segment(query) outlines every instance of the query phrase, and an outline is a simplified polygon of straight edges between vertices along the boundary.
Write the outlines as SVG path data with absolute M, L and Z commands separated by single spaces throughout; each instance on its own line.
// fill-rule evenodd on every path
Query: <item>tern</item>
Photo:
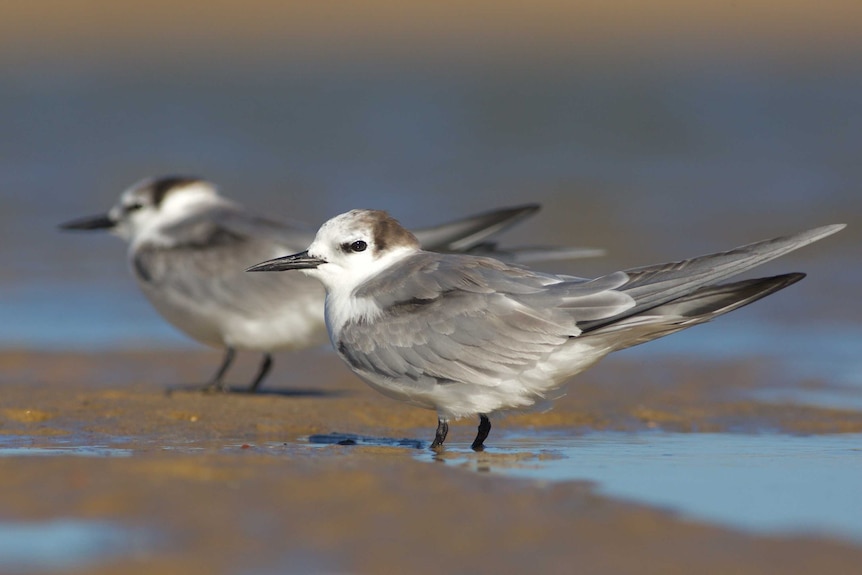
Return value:
M 327 341 L 324 319 L 324 292 L 318 281 L 297 274 L 280 278 L 245 275 L 244 269 L 253 263 L 305 247 L 314 239 L 314 229 L 298 222 L 279 220 L 254 214 L 220 194 L 213 182 L 191 176 L 164 176 L 141 180 L 123 192 L 115 205 L 105 214 L 77 219 L 61 225 L 65 230 L 106 230 L 128 242 L 127 258 L 132 275 L 148 300 L 163 318 L 197 342 L 225 350 L 221 365 L 204 389 L 210 391 L 231 391 L 223 380 L 238 350 L 262 352 L 262 362 L 247 391 L 256 392 L 272 367 L 274 350 L 296 350 L 323 344 Z M 486 253 L 522 262 L 535 260 L 596 256 L 602 251 L 582 248 L 499 248 L 489 238 L 536 212 L 540 206 L 529 204 L 486 212 L 415 232 L 418 239 L 429 250 Z
M 727 279 L 841 230 L 845 225 L 831 225 L 686 260 L 618 271 L 592 279 L 542 273 L 487 257 L 425 252 L 417 238 L 384 211 L 353 210 L 325 222 L 306 251 L 262 262 L 248 271 L 299 270 L 321 282 L 326 290 L 325 315 L 331 341 L 338 354 L 363 381 L 389 397 L 437 412 L 438 424 L 431 448 L 441 448 L 446 438 L 450 420 L 479 415 L 479 428 L 471 448 L 481 451 L 491 428 L 489 414 L 499 410 L 528 408 L 613 351 L 644 343 L 704 322 L 765 297 L 802 279 L 804 274 L 794 273 L 722 283 Z

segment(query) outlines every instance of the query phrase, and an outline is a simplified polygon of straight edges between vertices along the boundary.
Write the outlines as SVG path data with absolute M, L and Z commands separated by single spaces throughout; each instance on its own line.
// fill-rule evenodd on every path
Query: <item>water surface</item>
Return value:
M 594 482 L 599 493 L 672 511 L 685 517 L 764 534 L 809 534 L 840 537 L 862 544 L 862 434 L 809 436 L 721 434 L 636 433 L 591 432 L 583 435 L 567 436 L 544 433 L 528 436 L 509 435 L 488 450 L 488 456 L 448 449 L 442 460 L 449 464 L 464 465 L 482 471 L 547 482 L 576 480 Z M 504 458 L 495 463 L 495 456 L 524 452 L 536 453 L 537 457 L 510 462 Z M 435 456 L 424 453 L 418 458 L 430 461 Z
M 0 521 L 0 554 L 4 573 L 14 574 L 39 573 L 86 569 L 119 556 L 141 551 L 152 546 L 153 536 L 144 530 L 130 528 L 114 522 L 71 518 L 59 518 L 45 521 Z

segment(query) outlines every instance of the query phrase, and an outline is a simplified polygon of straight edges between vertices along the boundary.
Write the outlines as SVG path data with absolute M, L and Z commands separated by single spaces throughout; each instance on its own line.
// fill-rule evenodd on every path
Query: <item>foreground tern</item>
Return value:
M 321 281 L 326 290 L 326 319 L 331 341 L 341 358 L 370 386 L 388 396 L 438 412 L 438 425 L 432 448 L 440 448 L 446 439 L 449 419 L 478 415 L 481 421 L 472 448 L 480 451 L 491 428 L 489 414 L 497 410 L 528 407 L 611 352 L 643 343 L 704 322 L 769 295 L 804 278 L 801 272 L 726 283 L 719 282 L 841 230 L 845 225 L 832 225 L 691 259 L 615 272 L 592 280 L 534 272 L 490 258 L 422 251 L 418 239 L 383 211 L 353 210 L 323 224 L 307 251 L 263 262 L 248 271 L 300 270 Z
M 314 230 L 294 222 L 284 223 L 249 213 L 239 205 L 220 195 L 213 183 L 194 177 L 171 176 L 142 180 L 125 191 L 109 213 L 67 222 L 60 227 L 70 230 L 108 230 L 128 242 L 128 260 L 132 274 L 149 301 L 166 320 L 198 342 L 226 350 L 221 365 L 205 389 L 229 391 L 223 379 L 238 349 L 263 352 L 261 365 L 248 390 L 256 391 L 272 367 L 274 350 L 307 348 L 326 342 L 323 304 L 324 292 L 318 281 L 297 274 L 278 278 L 246 275 L 244 269 L 255 262 L 306 247 L 314 238 Z M 532 204 L 492 211 L 415 232 L 422 245 L 432 250 L 487 253 L 521 261 L 593 256 L 601 251 L 573 248 L 528 248 L 503 251 L 487 239 L 537 211 L 539 206 Z

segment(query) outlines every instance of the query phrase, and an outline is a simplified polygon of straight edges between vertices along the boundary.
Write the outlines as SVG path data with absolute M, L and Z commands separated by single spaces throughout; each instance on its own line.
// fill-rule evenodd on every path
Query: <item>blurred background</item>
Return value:
M 4 7 L 0 35 L 0 345 L 5 348 L 98 350 L 111 348 L 197 346 L 162 321 L 139 294 L 126 268 L 124 243 L 105 234 L 61 234 L 58 223 L 107 210 L 125 187 L 146 176 L 178 173 L 204 176 L 251 210 L 317 224 L 355 206 L 387 209 L 408 226 L 419 226 L 507 204 L 541 202 L 546 209 L 505 237 L 506 243 L 560 243 L 607 248 L 606 258 L 553 265 L 549 269 L 584 275 L 682 258 L 832 222 L 851 224 L 845 232 L 769 265 L 767 272 L 807 271 L 809 279 L 690 338 L 673 337 L 645 348 L 716 353 L 760 351 L 819 357 L 818 370 L 838 365 L 844 377 L 859 382 L 862 329 L 860 250 L 862 229 L 862 7 L 857 0 L 816 3 L 791 0 L 695 3 L 673 0 L 618 3 L 537 0 L 409 3 L 393 0 L 322 2 L 241 1 L 116 3 L 104 0 L 37 1 Z

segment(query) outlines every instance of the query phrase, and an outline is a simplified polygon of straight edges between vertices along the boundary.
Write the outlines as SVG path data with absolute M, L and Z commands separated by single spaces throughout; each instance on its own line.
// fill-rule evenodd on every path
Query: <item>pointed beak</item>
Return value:
M 260 263 L 245 270 L 249 272 L 266 271 L 281 271 L 294 270 L 313 269 L 327 262 L 321 258 L 311 256 L 305 251 L 300 253 L 273 259 Z
M 82 218 L 77 219 L 61 224 L 59 228 L 66 230 L 89 230 L 110 229 L 116 226 L 116 222 L 107 215 L 109 214 L 101 214 L 101 215 Z

